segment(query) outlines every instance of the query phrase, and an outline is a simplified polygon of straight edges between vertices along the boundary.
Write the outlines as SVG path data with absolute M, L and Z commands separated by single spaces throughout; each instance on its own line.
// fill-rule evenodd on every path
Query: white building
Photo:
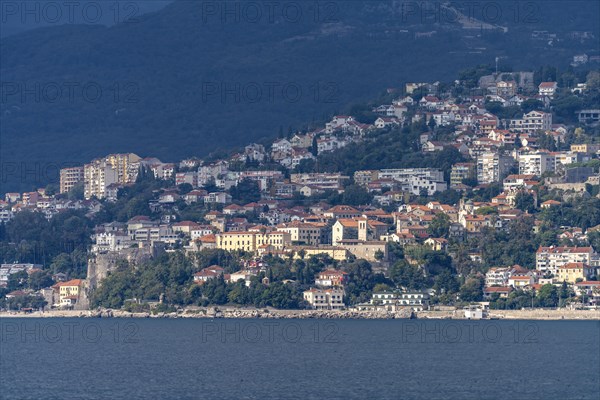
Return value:
M 536 253 L 536 269 L 539 271 L 552 273 L 553 275 L 557 275 L 559 268 L 570 263 L 583 263 L 583 264 L 597 267 L 599 262 L 598 255 L 591 246 L 589 247 L 569 247 L 563 246 L 553 247 L 540 247 Z
M 131 246 L 132 242 L 129 235 L 125 232 L 115 231 L 117 232 L 104 232 L 94 235 L 95 243 L 92 247 L 92 253 L 101 253 L 111 251 L 118 251 L 122 250 Z
M 534 134 L 540 131 L 544 132 L 552 129 L 552 114 L 540 111 L 535 111 L 535 110 L 523 115 L 522 119 L 515 119 L 510 121 L 510 130 L 522 133 Z
M 96 159 L 84 166 L 84 195 L 87 200 L 94 196 L 101 199 L 107 196 L 106 190 L 108 186 L 115 183 L 124 184 L 133 183 L 137 178 L 140 166 L 140 157 L 132 153 L 125 154 L 112 154 L 102 158 Z
M 438 191 L 445 191 L 447 188 L 447 184 L 444 180 L 443 171 L 431 168 L 409 168 L 405 169 L 383 169 L 378 172 L 378 179 L 382 180 L 391 179 L 400 183 L 403 191 L 411 192 L 412 194 L 419 195 L 422 190 L 427 190 L 428 195 L 431 195 Z
M 486 286 L 507 286 L 510 275 L 510 268 L 490 268 L 486 274 L 485 283 Z
M 376 292 L 372 294 L 372 298 L 370 302 L 366 304 L 361 304 L 356 307 L 361 310 L 396 311 L 405 308 L 410 308 L 417 311 L 428 309 L 429 305 L 429 294 L 425 292 L 415 291 L 399 292 L 401 291 L 388 291 L 384 292 Z
M 555 157 L 551 154 L 543 152 L 536 152 L 538 153 L 526 154 L 522 154 L 518 156 L 519 170 L 519 174 L 524 175 L 530 175 L 541 176 L 544 172 L 551 171 L 555 171 Z
M 498 153 L 488 152 L 489 153 L 484 153 L 477 158 L 477 179 L 480 184 L 487 184 L 500 181 L 507 176 L 511 169 L 514 165 L 515 161 L 512 157 L 499 154 Z
M 312 288 L 303 292 L 303 298 L 313 309 L 322 310 L 338 310 L 344 308 L 343 298 L 345 290 L 336 288 L 320 289 Z

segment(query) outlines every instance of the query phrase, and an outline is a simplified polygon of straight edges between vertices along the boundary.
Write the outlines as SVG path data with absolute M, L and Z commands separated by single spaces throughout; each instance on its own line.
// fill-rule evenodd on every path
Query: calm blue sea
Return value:
M 316 320 L 88 319 L 7 319 L 0 319 L 0 399 L 292 399 L 562 399 L 600 399 L 600 322 L 594 321 Z

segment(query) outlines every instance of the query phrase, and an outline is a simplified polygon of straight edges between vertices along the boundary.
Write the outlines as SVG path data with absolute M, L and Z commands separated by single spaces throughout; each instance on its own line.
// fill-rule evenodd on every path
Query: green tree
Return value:
M 341 201 L 342 204 L 356 206 L 370 204 L 373 197 L 366 189 L 361 186 L 353 184 L 346 187 L 342 196 Z
M 258 184 L 256 181 L 246 178 L 241 181 L 235 186 L 231 188 L 230 193 L 234 201 L 238 202 L 242 204 L 246 204 L 251 202 L 255 202 L 260 200 L 260 189 Z
M 392 280 L 397 286 L 401 286 L 411 290 L 421 290 L 427 287 L 427 281 L 423 269 L 410 264 L 405 260 L 400 260 L 390 267 L 389 275 Z
M 539 306 L 544 307 L 557 307 L 559 299 L 558 292 L 555 286 L 551 284 L 544 284 L 540 289 L 537 294 L 537 299 Z
M 434 237 L 439 238 L 447 237 L 449 232 L 450 223 L 450 219 L 448 215 L 444 213 L 438 213 L 432 220 L 427 229 L 428 234 Z
M 524 211 L 531 213 L 535 212 L 535 200 L 532 194 L 522 191 L 515 196 L 515 208 Z
M 469 302 L 475 302 L 483 300 L 483 280 L 479 277 L 472 277 L 467 279 L 465 283 L 460 287 L 459 296 L 462 301 Z

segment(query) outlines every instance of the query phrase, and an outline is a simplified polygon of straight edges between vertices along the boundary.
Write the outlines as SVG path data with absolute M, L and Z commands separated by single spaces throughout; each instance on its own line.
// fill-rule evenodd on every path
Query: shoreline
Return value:
M 423 311 L 413 311 L 409 309 L 405 309 L 394 312 L 342 310 L 291 310 L 233 308 L 223 307 L 217 308 L 213 307 L 203 308 L 188 308 L 177 312 L 152 314 L 148 312 L 133 313 L 121 310 L 104 309 L 100 310 L 54 310 L 42 312 L 38 311 L 29 313 L 17 312 L 0 312 L 0 318 L 160 318 L 186 318 L 209 319 L 221 318 L 226 319 L 423 319 L 427 320 L 436 319 L 467 320 L 461 310 L 435 311 L 431 310 Z M 534 309 L 532 310 L 490 310 L 489 315 L 481 320 L 600 320 L 600 310 L 582 310 L 560 309 L 552 310 Z

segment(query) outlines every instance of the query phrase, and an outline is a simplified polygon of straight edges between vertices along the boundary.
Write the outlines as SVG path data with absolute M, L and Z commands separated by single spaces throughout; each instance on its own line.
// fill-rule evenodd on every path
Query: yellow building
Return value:
M 564 265 L 558 268 L 557 273 L 557 281 L 559 282 L 576 283 L 578 279 L 584 281 L 588 279 L 592 274 L 593 270 L 589 266 L 581 262 L 572 262 Z
M 290 233 L 278 231 L 270 232 L 263 232 L 241 231 L 237 232 L 236 231 L 221 233 L 216 235 L 216 246 L 217 248 L 229 251 L 241 251 L 256 252 L 258 248 L 266 244 L 271 246 L 276 250 L 281 250 L 287 246 L 291 246 L 291 237 Z
M 596 144 L 571 144 L 570 148 L 571 152 L 578 153 L 584 153 L 589 154 L 594 153 L 600 150 L 600 145 Z
M 84 180 L 84 167 L 77 167 L 65 168 L 60 170 L 60 193 L 66 193 L 70 191 L 73 187 Z
M 304 258 L 310 258 L 311 256 L 322 255 L 327 255 L 333 259 L 339 261 L 343 261 L 347 260 L 351 253 L 346 249 L 340 247 L 332 246 L 320 246 L 316 247 L 308 246 L 295 246 L 291 249 L 294 253 L 294 258 L 297 259 L 301 258 L 301 251 Z
M 82 292 L 83 286 L 83 280 L 79 279 L 75 279 L 65 282 L 60 282 L 53 286 L 53 290 L 58 291 L 59 305 L 62 306 L 71 306 L 77 303 L 79 299 Z

